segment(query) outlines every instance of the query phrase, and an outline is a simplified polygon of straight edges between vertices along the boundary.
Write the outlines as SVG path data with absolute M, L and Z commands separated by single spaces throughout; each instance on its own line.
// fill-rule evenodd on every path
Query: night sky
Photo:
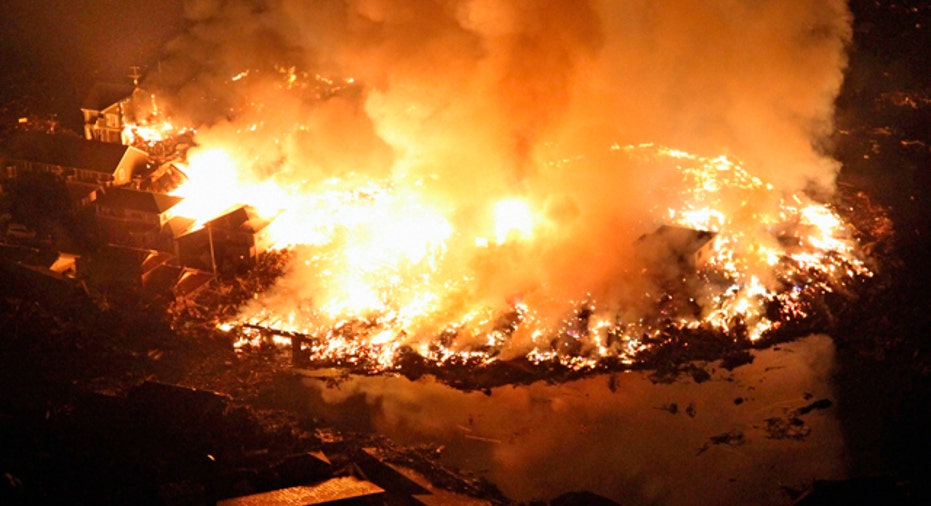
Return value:
M 0 71 L 0 103 L 8 105 L 2 109 L 3 122 L 23 113 L 46 114 L 56 112 L 70 116 L 59 118 L 67 125 L 78 122 L 80 113 L 77 108 L 94 81 L 118 81 L 126 78 L 134 64 L 144 68 L 156 64 L 160 48 L 183 28 L 182 0 L 85 0 L 77 2 L 62 0 L 6 0 L 0 4 L 0 52 L 3 56 Z

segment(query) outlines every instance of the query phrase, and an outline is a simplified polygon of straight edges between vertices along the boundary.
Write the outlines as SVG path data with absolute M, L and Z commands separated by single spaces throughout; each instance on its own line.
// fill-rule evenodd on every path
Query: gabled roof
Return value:
M 96 255 L 93 261 L 95 265 L 109 276 L 134 280 L 140 280 L 143 275 L 168 261 L 169 257 L 165 254 L 152 250 L 110 245 Z
M 196 222 L 194 219 L 181 216 L 175 216 L 166 223 L 164 228 L 173 238 L 177 238 L 187 233 Z
M 100 111 L 109 107 L 123 100 L 130 98 L 135 88 L 131 85 L 127 84 L 114 83 L 97 82 L 92 87 L 84 101 L 82 102 L 81 109 Z
M 119 144 L 85 140 L 77 137 L 52 135 L 36 132 L 21 132 L 12 138 L 7 147 L 6 152 L 11 159 L 93 171 L 105 174 L 113 174 L 128 151 L 135 150 L 144 153 L 132 147 Z
M 66 272 L 74 270 L 79 256 L 74 254 L 60 252 L 58 257 L 48 268 L 49 270 L 59 274 L 65 275 Z
M 168 294 L 178 281 L 182 271 L 181 267 L 160 264 L 152 269 L 146 271 L 143 277 L 143 290 L 149 295 L 163 295 Z
M 108 190 L 105 194 L 99 197 L 96 202 L 98 206 L 105 207 L 126 209 L 155 214 L 160 214 L 167 211 L 182 201 L 183 198 L 169 195 L 121 188 L 113 188 Z
M 195 293 L 212 281 L 215 277 L 212 273 L 185 268 L 174 287 L 175 295 L 183 297 Z
M 223 229 L 231 231 L 238 231 L 247 232 L 255 234 L 268 226 L 272 222 L 259 216 L 254 207 L 246 205 L 242 205 L 214 219 L 207 222 L 207 226 L 216 229 Z

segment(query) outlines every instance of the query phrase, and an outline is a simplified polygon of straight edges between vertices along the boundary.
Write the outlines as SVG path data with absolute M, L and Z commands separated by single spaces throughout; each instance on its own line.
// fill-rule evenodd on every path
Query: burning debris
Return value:
M 673 159 L 693 160 L 693 164 L 677 167 L 686 179 L 703 178 L 700 200 L 711 206 L 696 210 L 687 199 L 684 211 L 671 209 L 668 216 L 681 226 L 664 226 L 635 244 L 655 252 L 643 270 L 655 282 L 646 302 L 655 306 L 653 314 L 640 315 L 636 321 L 624 321 L 623 308 L 613 310 L 592 300 L 580 305 L 557 325 L 549 326 L 523 301 L 496 316 L 492 309 L 466 316 L 425 340 L 411 341 L 409 336 L 418 332 L 401 316 L 412 311 L 384 299 L 385 307 L 348 318 L 313 309 L 282 314 L 262 303 L 254 314 L 248 305 L 240 316 L 222 326 L 237 333 L 242 347 L 279 337 L 284 345 L 292 345 L 298 363 L 354 367 L 362 371 L 395 370 L 400 363 L 419 364 L 429 370 L 445 367 L 486 367 L 499 360 L 512 361 L 515 357 L 512 340 L 528 334 L 532 338 L 524 359 L 532 367 L 549 361 L 569 370 L 589 370 L 654 363 L 663 347 L 673 342 L 694 346 L 721 341 L 723 349 L 744 346 L 773 335 L 783 328 L 790 333 L 811 318 L 829 294 L 845 292 L 871 275 L 867 259 L 859 250 L 854 234 L 859 233 L 831 207 L 801 195 L 774 197 L 772 188 L 725 159 L 708 160 L 677 152 Z M 744 216 L 727 216 L 713 204 L 732 197 L 769 199 L 772 210 L 758 204 Z M 642 156 L 665 158 L 668 151 L 647 146 L 625 148 Z M 443 261 L 441 249 L 431 260 L 439 264 Z M 422 317 L 432 306 L 418 306 Z M 746 229 L 741 220 L 750 220 L 754 227 Z M 455 284 L 467 283 L 469 275 Z M 690 231 L 710 228 L 713 232 Z
M 455 230 L 453 221 L 423 201 L 426 195 L 388 183 L 353 187 L 333 179 L 317 190 L 303 186 L 282 186 L 272 178 L 261 182 L 245 180 L 226 150 L 201 150 L 160 166 L 152 181 L 179 174 L 171 193 L 179 202 L 174 213 L 187 224 L 175 235 L 182 264 L 216 272 L 218 264 L 238 265 L 267 251 L 285 253 L 281 281 L 266 277 L 259 288 L 224 306 L 222 313 L 253 298 L 233 318 L 210 316 L 222 330 L 235 332 L 238 348 L 273 342 L 290 347 L 296 365 L 344 366 L 365 372 L 411 369 L 497 368 L 496 362 L 525 363 L 532 368 L 547 363 L 570 372 L 656 365 L 672 342 L 698 349 L 719 341 L 730 351 L 796 328 L 812 329 L 808 321 L 825 307 L 823 298 L 849 289 L 872 275 L 863 239 L 874 245 L 888 238 L 882 211 L 870 207 L 873 223 L 848 224 L 838 208 L 802 193 L 782 192 L 726 157 L 706 158 L 652 144 L 615 146 L 600 154 L 548 161 L 545 167 L 562 171 L 586 165 L 590 157 L 666 174 L 667 183 L 680 191 L 657 200 L 671 206 L 650 208 L 650 219 L 666 223 L 630 244 L 636 252 L 630 266 L 593 285 L 604 300 L 587 291 L 584 302 L 555 300 L 546 283 L 512 293 L 504 304 L 475 295 L 485 292 L 516 254 L 546 254 L 556 225 L 519 198 L 495 202 L 487 234 L 473 237 Z M 288 286 L 301 279 L 306 286 Z M 187 307 L 212 307 L 198 302 Z
M 556 3 L 525 12 L 515 6 L 465 2 L 445 11 L 431 2 L 417 2 L 424 19 L 397 19 L 398 12 L 338 2 L 312 15 L 295 6 L 288 18 L 314 33 L 312 45 L 276 22 L 281 12 L 271 6 L 258 23 L 263 28 L 235 38 L 221 28 L 232 21 L 257 29 L 255 18 L 241 15 L 237 1 L 223 8 L 191 8 L 191 30 L 180 36 L 156 72 L 126 96 L 95 90 L 95 103 L 85 108 L 86 137 L 120 142 L 147 150 L 152 163 L 131 182 L 124 176 L 118 183 L 148 190 L 107 189 L 96 203 L 112 242 L 174 254 L 171 266 L 222 274 L 216 287 L 171 308 L 178 315 L 230 332 L 239 349 L 290 345 L 295 364 L 339 366 L 370 372 L 406 370 L 411 376 L 440 369 L 494 370 L 497 376 L 541 368 L 554 375 L 678 362 L 679 349 L 690 348 L 689 357 L 720 357 L 734 350 L 819 325 L 826 299 L 847 292 L 872 275 L 868 256 L 858 246 L 858 230 L 829 202 L 836 164 L 811 145 L 830 129 L 830 100 L 839 87 L 850 16 L 842 2 L 796 8 L 775 23 L 767 13 L 781 6 L 719 16 L 718 6 L 699 12 L 734 40 L 758 40 L 745 21 L 760 18 L 770 43 L 758 55 L 683 28 L 697 13 L 670 4 L 644 26 L 614 27 L 615 19 L 638 19 L 636 7 Z M 662 57 L 678 63 L 678 55 L 724 57 L 720 67 L 689 68 L 689 80 L 672 65 L 666 71 L 632 49 L 650 40 L 654 29 L 669 42 Z M 709 120 L 688 132 L 655 120 L 671 110 Z M 265 258 L 284 258 L 274 275 L 257 282 L 241 271 Z M 777 129 L 781 145 L 746 133 L 745 120 Z M 760 74 L 763 63 L 778 71 L 786 86 L 765 90 L 751 84 L 773 76 Z M 667 100 L 641 100 L 651 88 L 683 83 Z M 111 202 L 131 192 L 155 217 Z M 704 154 L 728 146 L 728 155 L 705 156 L 662 145 L 681 144 Z M 740 104 L 736 111 L 709 109 L 707 104 Z M 656 142 L 623 144 L 616 140 L 648 137 Z M 616 68 L 619 56 L 627 56 L 629 68 Z M 367 37 L 379 25 L 379 44 Z M 637 83 L 621 77 L 637 69 Z M 398 28 L 414 22 L 422 31 Z
M 126 111 L 123 138 L 157 151 L 165 163 L 151 179 L 155 188 L 175 179 L 171 194 L 184 199 L 176 212 L 195 223 L 178 241 L 201 269 L 216 271 L 218 257 L 253 258 L 264 250 L 286 251 L 289 261 L 271 288 L 242 297 L 238 314 L 229 316 L 229 306 L 208 317 L 246 349 L 275 341 L 291 347 L 296 364 L 337 365 L 369 371 L 515 367 L 575 371 L 636 367 L 669 359 L 669 347 L 745 347 L 818 320 L 826 298 L 871 277 L 871 268 L 843 214 L 829 202 L 837 164 L 813 147 L 830 130 L 831 102 L 839 87 L 850 20 L 843 1 L 796 8 L 773 18 L 776 3 L 730 13 L 721 6 L 668 5 L 643 15 L 636 6 L 553 3 L 532 9 L 461 1 L 444 8 L 424 0 L 413 5 L 335 2 L 325 7 L 271 6 L 259 16 L 245 16 L 237 4 L 190 9 L 191 29 L 175 40 L 157 72 L 141 83 Z M 212 226 L 234 209 L 249 209 L 235 233 Z M 657 241 L 650 231 L 695 231 L 696 239 L 667 237 Z M 637 50 L 664 40 L 662 52 Z M 716 65 L 689 65 L 705 57 Z M 759 86 L 778 79 L 782 86 Z

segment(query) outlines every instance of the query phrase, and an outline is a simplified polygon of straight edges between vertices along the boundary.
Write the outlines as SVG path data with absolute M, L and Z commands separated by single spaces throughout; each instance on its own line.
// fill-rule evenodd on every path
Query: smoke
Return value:
M 833 101 L 841 85 L 851 18 L 845 1 L 678 0 L 669 2 L 590 0 L 342 0 L 191 0 L 185 5 L 188 29 L 167 47 L 160 69 L 145 82 L 171 117 L 198 127 L 197 142 L 205 148 L 219 146 L 229 151 L 254 178 L 316 191 L 337 179 L 346 189 L 379 181 L 404 196 L 384 210 L 406 216 L 431 208 L 445 216 L 454 231 L 444 239 L 443 258 L 428 283 L 445 286 L 443 312 L 454 317 L 475 303 L 499 306 L 518 296 L 546 314 L 560 315 L 571 305 L 590 298 L 631 303 L 643 289 L 634 241 L 664 221 L 657 211 L 676 204 L 680 189 L 673 162 L 646 162 L 609 147 L 651 142 L 710 156 L 725 154 L 741 160 L 751 173 L 786 193 L 814 187 L 830 193 L 838 165 L 819 149 L 832 127 Z M 475 239 L 492 237 L 493 204 L 505 198 L 523 198 L 536 217 L 532 240 L 475 248 Z M 280 300 L 322 300 L 320 290 L 339 290 L 331 280 L 307 281 L 332 266 L 308 261 L 279 286 Z M 393 271 L 398 280 L 415 287 L 424 277 Z

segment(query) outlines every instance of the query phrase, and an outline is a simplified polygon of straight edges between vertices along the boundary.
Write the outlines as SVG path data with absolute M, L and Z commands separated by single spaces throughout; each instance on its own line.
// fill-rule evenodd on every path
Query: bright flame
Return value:
M 247 204 L 253 207 L 260 216 L 271 219 L 294 205 L 295 196 L 272 180 L 260 181 L 251 181 L 245 178 L 242 169 L 228 152 L 219 148 L 195 151 L 190 156 L 183 170 L 189 179 L 170 194 L 185 198 L 174 210 L 177 215 L 196 220 L 195 227 L 216 217 L 235 206 Z
M 530 239 L 534 225 L 534 217 L 530 208 L 524 201 L 517 199 L 506 199 L 497 203 L 494 208 L 495 230 L 495 236 L 497 244 L 504 244 L 509 238 L 526 239 Z
M 315 336 L 305 350 L 314 360 L 391 367 L 403 343 L 411 343 L 427 359 L 435 362 L 486 363 L 519 337 L 532 345 L 524 354 L 531 362 L 555 361 L 572 368 L 592 367 L 605 357 L 616 357 L 621 363 L 632 363 L 668 330 L 689 331 L 704 328 L 756 341 L 792 319 L 808 317 L 808 300 L 854 278 L 871 275 L 845 225 L 834 210 L 803 195 L 780 195 L 772 186 L 746 172 L 740 164 L 725 157 L 708 158 L 650 145 L 611 148 L 649 160 L 675 159 L 684 185 L 676 207 L 654 210 L 658 219 L 667 223 L 714 233 L 706 259 L 679 275 L 699 286 L 684 294 L 700 309 L 690 313 L 681 309 L 661 309 L 654 315 L 627 321 L 617 309 L 591 301 L 568 303 L 576 313 L 559 323 L 541 316 L 540 309 L 514 295 L 507 311 L 469 301 L 486 263 L 493 269 L 498 252 L 485 237 L 464 237 L 449 216 L 429 200 L 421 184 L 404 184 L 403 179 L 357 186 L 336 178 L 313 185 L 279 186 L 272 178 L 251 181 L 236 160 L 222 149 L 202 149 L 192 153 L 185 168 L 189 181 L 174 193 L 185 198 L 178 213 L 203 222 L 235 204 L 250 204 L 276 218 L 268 229 L 277 248 L 290 248 L 300 260 L 292 266 L 295 277 L 309 284 L 298 291 L 308 298 L 275 301 L 274 291 L 244 309 L 242 316 L 221 326 L 240 333 L 239 346 L 255 342 L 268 332 Z M 529 247 L 547 240 L 535 235 L 535 213 L 525 200 L 510 198 L 490 204 L 496 245 L 519 241 Z M 474 270 L 460 271 L 462 263 L 448 263 L 450 257 L 473 255 Z M 646 293 L 653 304 L 655 294 Z
M 189 180 L 171 193 L 176 196 L 186 198 L 175 210 L 178 215 L 201 221 L 206 221 L 215 217 L 235 203 L 238 196 L 238 171 L 235 163 L 228 153 L 220 149 L 213 149 L 192 154 L 185 171 Z

